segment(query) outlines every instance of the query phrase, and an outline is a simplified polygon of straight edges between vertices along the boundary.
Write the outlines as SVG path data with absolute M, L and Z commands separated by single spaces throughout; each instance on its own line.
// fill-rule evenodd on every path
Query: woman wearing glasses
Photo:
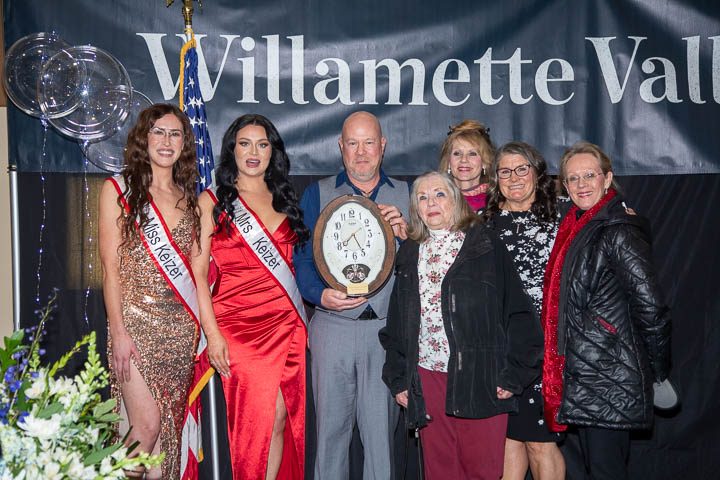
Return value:
M 486 205 L 488 182 L 488 171 L 494 155 L 494 148 L 489 135 L 489 128 L 474 120 L 465 120 L 460 123 L 451 127 L 441 149 L 441 159 L 438 169 L 442 172 L 446 172 L 453 180 L 460 190 L 473 211 L 477 211 Z
M 196 295 L 189 269 L 180 267 L 188 264 L 192 246 L 197 241 L 200 226 L 195 189 L 197 175 L 195 142 L 189 120 L 175 105 L 157 104 L 142 111 L 128 136 L 124 157 L 125 165 L 121 175 L 107 180 L 102 187 L 99 203 L 99 243 L 103 272 L 103 291 L 108 323 L 108 357 L 111 369 L 111 391 L 122 417 L 119 432 L 121 436 L 129 431 L 126 444 L 139 443 L 137 451 L 166 454 L 161 467 L 145 472 L 127 472 L 130 476 L 156 479 L 180 478 L 180 442 L 188 391 L 192 380 L 199 327 L 191 312 L 185 307 Z
M 526 291 L 531 298 L 534 306 L 535 321 L 539 324 L 542 304 L 542 288 L 545 269 L 560 222 L 560 213 L 556 198 L 554 181 L 547 172 L 547 165 L 542 155 L 532 146 L 523 142 L 511 142 L 499 148 L 491 168 L 491 184 L 487 207 L 482 214 L 489 227 L 494 230 L 508 249 Z M 541 388 L 541 379 L 539 375 L 523 392 L 519 400 L 519 412 L 509 416 L 506 444 L 503 480 L 523 480 L 529 467 L 535 480 L 565 479 L 565 462 L 556 443 L 561 439 L 560 435 L 549 431 L 543 419 Z M 567 210 L 567 201 L 563 201 L 560 209 Z
M 569 424 L 577 426 L 585 465 L 591 478 L 621 480 L 628 478 L 627 463 L 631 429 L 645 429 L 651 426 L 653 418 L 653 382 L 662 381 L 668 376 L 670 348 L 670 316 L 658 287 L 656 272 L 652 264 L 650 229 L 647 220 L 628 213 L 615 187 L 610 159 L 599 147 L 588 142 L 579 142 L 568 149 L 561 159 L 560 176 L 574 205 L 561 223 L 545 274 L 542 320 L 545 332 L 545 355 L 543 369 L 543 391 L 546 419 L 552 432 L 565 430 Z

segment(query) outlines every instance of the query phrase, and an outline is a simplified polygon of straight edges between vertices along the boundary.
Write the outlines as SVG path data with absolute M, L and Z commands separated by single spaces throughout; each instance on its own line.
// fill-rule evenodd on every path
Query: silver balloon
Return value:
M 20 109 L 30 115 L 38 117 L 44 115 L 38 100 L 38 92 L 39 80 L 43 66 L 54 56 L 70 46 L 56 34 L 42 32 L 26 36 L 18 40 L 8 49 L 5 59 L 5 67 L 3 80 L 9 99 Z M 58 117 L 68 114 L 76 107 L 79 100 L 78 86 L 81 74 L 77 68 L 70 68 L 66 75 L 67 81 L 63 84 L 57 86 L 65 101 L 62 105 L 54 105 L 52 109 L 52 115 Z
M 46 63 L 42 70 L 38 95 L 43 113 L 49 105 L 62 104 L 63 85 L 71 79 L 74 71 L 81 71 L 83 75 L 79 83 L 79 103 L 68 115 L 49 119 L 51 125 L 63 134 L 78 140 L 98 140 L 109 137 L 128 116 L 132 98 L 132 86 L 127 72 L 123 66 L 115 57 L 101 49 L 91 46 L 75 46 L 59 52 Z
M 92 142 L 86 141 L 80 143 L 81 148 L 86 158 L 95 165 L 104 170 L 115 173 L 119 173 L 124 168 L 124 153 L 129 132 L 137 122 L 140 112 L 152 105 L 151 100 L 139 91 L 133 90 L 131 103 L 128 116 L 116 129 L 114 133 L 104 140 Z

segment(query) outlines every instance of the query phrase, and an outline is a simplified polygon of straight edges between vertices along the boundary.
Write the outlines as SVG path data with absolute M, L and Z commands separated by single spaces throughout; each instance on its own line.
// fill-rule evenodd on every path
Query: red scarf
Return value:
M 542 323 L 544 330 L 545 344 L 542 381 L 544 404 L 544 414 L 550 430 L 554 432 L 566 431 L 567 426 L 557 423 L 557 414 L 562 400 L 563 386 L 563 374 L 565 363 L 565 356 L 558 353 L 558 319 L 561 275 L 567 252 L 576 236 L 583 228 L 616 194 L 615 189 L 610 189 L 599 202 L 577 219 L 578 207 L 574 205 L 569 211 L 561 223 L 553 247 L 545 272 L 544 281 L 542 313 Z

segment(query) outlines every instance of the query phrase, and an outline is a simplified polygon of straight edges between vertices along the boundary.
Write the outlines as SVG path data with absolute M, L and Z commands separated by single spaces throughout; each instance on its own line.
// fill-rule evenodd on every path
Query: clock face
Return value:
M 370 282 L 375 280 L 382 266 L 386 250 L 384 235 L 379 221 L 364 207 L 354 202 L 348 202 L 335 210 L 328 220 L 322 239 L 322 248 L 326 264 L 334 277 L 344 283 L 343 278 L 352 283 Z
M 315 259 L 319 271 L 327 283 L 334 288 L 341 289 L 351 295 L 365 295 L 382 286 L 391 270 L 394 259 L 394 239 L 391 228 L 382 218 L 375 204 L 369 200 L 358 196 L 347 196 L 339 198 L 328 204 L 319 217 L 314 238 Z

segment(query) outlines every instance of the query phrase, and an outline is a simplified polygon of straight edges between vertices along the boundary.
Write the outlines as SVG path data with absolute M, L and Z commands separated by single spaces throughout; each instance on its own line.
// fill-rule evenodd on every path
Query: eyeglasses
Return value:
M 602 172 L 589 171 L 582 175 L 572 175 L 566 178 L 563 182 L 568 186 L 574 186 L 578 185 L 581 179 L 583 179 L 585 183 L 592 183 L 596 178 L 600 176 L 606 175 Z
M 517 167 L 513 169 L 507 168 L 501 168 L 496 170 L 497 177 L 501 179 L 509 179 L 512 175 L 513 171 L 518 177 L 524 177 L 530 172 L 531 166 L 530 164 L 526 164 Z
M 168 138 L 173 142 L 180 142 L 184 139 L 184 135 L 182 131 L 177 129 L 167 130 L 163 128 L 157 127 L 152 127 L 149 132 L 151 138 L 157 141 L 162 141 L 166 138 Z

